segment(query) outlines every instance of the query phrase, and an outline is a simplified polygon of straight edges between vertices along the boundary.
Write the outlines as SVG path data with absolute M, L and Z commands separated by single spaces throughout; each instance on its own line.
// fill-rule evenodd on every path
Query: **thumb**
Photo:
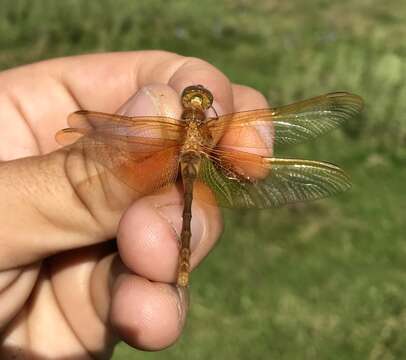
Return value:
M 0 270 L 25 265 L 62 251 L 86 246 L 111 239 L 115 235 L 119 221 L 124 211 L 134 200 L 134 192 L 113 175 L 85 156 L 83 152 L 73 152 L 63 148 L 47 155 L 26 158 L 0 163 L 0 249 Z M 175 92 L 170 87 L 157 85 L 152 87 L 152 91 L 144 88 L 118 110 L 126 115 L 155 114 L 176 116 L 180 106 Z

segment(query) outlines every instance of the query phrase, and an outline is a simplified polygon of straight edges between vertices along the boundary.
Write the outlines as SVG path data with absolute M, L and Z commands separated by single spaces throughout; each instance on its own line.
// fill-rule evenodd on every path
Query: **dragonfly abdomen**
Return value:
M 183 180 L 184 194 L 184 205 L 182 217 L 182 227 L 180 239 L 180 249 L 179 258 L 178 277 L 177 282 L 178 286 L 185 287 L 188 285 L 190 268 L 190 258 L 191 252 L 190 248 L 191 228 L 192 210 L 191 210 L 193 198 L 193 187 L 199 171 L 201 160 L 200 152 L 188 151 L 181 154 L 181 159 L 180 159 L 182 182 Z

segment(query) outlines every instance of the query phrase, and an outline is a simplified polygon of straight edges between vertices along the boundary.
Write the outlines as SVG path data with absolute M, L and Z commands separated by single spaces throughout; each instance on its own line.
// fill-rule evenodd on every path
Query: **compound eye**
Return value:
M 213 97 L 210 91 L 206 89 L 200 85 L 196 85 L 198 86 L 193 85 L 185 88 L 182 93 L 182 103 L 185 108 L 194 107 L 199 107 L 203 110 L 208 110 L 211 106 L 213 101 Z

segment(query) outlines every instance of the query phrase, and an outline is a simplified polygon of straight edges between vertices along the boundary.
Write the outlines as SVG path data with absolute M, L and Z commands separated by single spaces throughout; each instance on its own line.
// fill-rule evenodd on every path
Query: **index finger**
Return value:
M 0 143 L 0 152 L 4 160 L 47 153 L 58 148 L 53 135 L 60 129 L 66 127 L 67 116 L 74 111 L 82 109 L 113 113 L 125 102 L 142 87 L 152 84 L 162 84 L 171 86 L 178 94 L 188 85 L 200 83 L 213 91 L 220 113 L 233 112 L 233 103 L 231 86 L 227 78 L 217 69 L 203 60 L 185 57 L 172 53 L 161 51 L 142 51 L 138 52 L 123 52 L 75 56 L 49 60 L 0 72 L 0 116 L 3 120 L 1 126 L 7 130 L 7 137 Z

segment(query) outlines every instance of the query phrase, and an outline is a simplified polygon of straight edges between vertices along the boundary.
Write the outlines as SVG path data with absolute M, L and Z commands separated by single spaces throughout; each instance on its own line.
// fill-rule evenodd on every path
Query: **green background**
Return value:
M 225 212 L 226 229 L 221 241 L 213 253 L 193 275 L 191 312 L 183 336 L 173 347 L 158 353 L 139 352 L 122 345 L 118 346 L 113 359 L 406 359 L 406 296 L 405 286 L 406 264 L 405 218 L 406 142 L 406 2 L 402 0 L 281 1 L 273 0 L 196 1 L 118 0 L 83 1 L 79 0 L 0 0 L 0 69 L 56 56 L 117 50 L 162 49 L 203 58 L 217 66 L 235 82 L 252 86 L 262 91 L 274 106 L 331 91 L 345 90 L 359 94 L 365 99 L 366 107 L 361 117 L 313 143 L 289 148 L 276 149 L 276 153 L 338 163 L 352 175 L 353 187 L 349 192 L 331 199 L 269 211 Z

